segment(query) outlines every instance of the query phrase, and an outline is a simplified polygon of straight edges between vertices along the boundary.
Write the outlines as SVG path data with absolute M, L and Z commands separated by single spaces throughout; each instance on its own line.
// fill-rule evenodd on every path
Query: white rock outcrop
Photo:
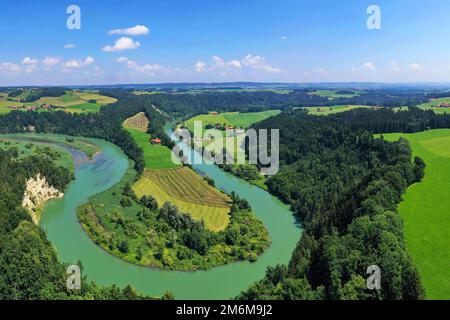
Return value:
M 30 178 L 26 183 L 26 188 L 22 202 L 22 206 L 29 211 L 33 220 L 35 224 L 39 223 L 40 216 L 39 212 L 47 200 L 61 198 L 65 195 L 57 189 L 49 185 L 44 177 L 42 177 L 38 174 L 36 178 Z

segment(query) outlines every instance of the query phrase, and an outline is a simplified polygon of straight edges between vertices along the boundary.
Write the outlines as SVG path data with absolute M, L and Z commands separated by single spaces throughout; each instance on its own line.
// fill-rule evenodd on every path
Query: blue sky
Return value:
M 450 0 L 413 1 L 409 0 L 382 1 L 350 0 L 337 1 L 333 0 L 185 0 L 179 1 L 127 0 L 91 0 L 75 1 L 55 0 L 25 1 L 18 0 L 2 2 L 0 13 L 0 27 L 2 38 L 0 49 L 0 86 L 13 85 L 62 85 L 130 83 L 255 81 L 298 82 L 358 81 L 391 82 L 448 82 L 450 78 L 450 43 L 447 39 L 450 29 Z M 66 27 L 67 7 L 73 4 L 81 8 L 81 30 L 70 30 Z M 377 4 L 381 10 L 381 30 L 369 30 L 366 25 L 368 5 Z

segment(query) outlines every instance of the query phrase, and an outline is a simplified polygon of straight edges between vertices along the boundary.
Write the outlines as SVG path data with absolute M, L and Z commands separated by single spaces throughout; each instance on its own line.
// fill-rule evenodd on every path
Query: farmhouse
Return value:
M 33 111 L 37 110 L 37 107 L 35 106 L 28 106 L 26 109 L 29 111 Z
M 22 108 L 18 106 L 11 106 L 8 108 L 16 110 Z
M 446 108 L 450 107 L 450 103 L 443 103 L 439 105 L 439 108 Z
M 218 115 L 219 113 L 220 112 L 213 111 L 209 113 L 211 114 L 209 115 Z
M 162 140 L 161 142 L 161 139 L 157 138 L 152 139 L 150 140 L 151 144 L 161 144 Z

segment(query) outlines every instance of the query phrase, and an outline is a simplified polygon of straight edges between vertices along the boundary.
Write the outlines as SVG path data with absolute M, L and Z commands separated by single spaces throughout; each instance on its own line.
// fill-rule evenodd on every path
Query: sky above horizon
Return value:
M 0 86 L 43 85 L 71 85 L 182 82 L 218 82 L 241 81 L 270 82 L 450 82 L 450 43 L 445 40 L 450 30 L 450 0 L 411 1 L 405 0 L 346 0 L 342 1 L 326 0 L 210 0 L 169 0 L 165 1 L 141 0 L 112 0 L 108 1 L 92 0 L 73 1 L 60 0 L 20 1 L 3 1 L 0 8 L 0 27 L 2 38 L 0 49 Z M 381 11 L 381 29 L 371 30 L 366 26 L 369 15 L 366 9 L 371 5 L 378 5 Z M 81 11 L 81 29 L 68 29 L 66 22 L 70 15 L 65 12 L 70 5 L 77 5 Z

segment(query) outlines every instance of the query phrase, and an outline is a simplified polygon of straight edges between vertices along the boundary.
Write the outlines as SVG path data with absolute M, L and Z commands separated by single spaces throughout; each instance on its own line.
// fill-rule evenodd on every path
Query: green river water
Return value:
M 88 279 L 102 285 L 117 285 L 123 287 L 130 284 L 140 292 L 158 297 L 168 290 L 174 293 L 176 299 L 227 299 L 235 296 L 245 289 L 252 283 L 263 278 L 267 267 L 282 263 L 288 263 L 293 250 L 300 237 L 301 230 L 288 207 L 265 191 L 244 181 L 225 173 L 214 165 L 194 165 L 195 168 L 204 172 L 214 179 L 217 187 L 228 192 L 235 191 L 239 196 L 248 200 L 257 216 L 263 221 L 271 236 L 272 245 L 255 263 L 241 262 L 219 267 L 206 271 L 189 272 L 167 271 L 147 268 L 127 263 L 105 252 L 91 241 L 78 222 L 75 208 L 87 202 L 89 197 L 108 189 L 121 180 L 128 166 L 127 158 L 119 148 L 102 140 L 86 139 L 99 146 L 103 151 L 90 162 L 76 161 L 84 157 L 78 150 L 70 150 L 77 164 L 75 172 L 76 179 L 71 183 L 62 199 L 51 201 L 45 206 L 40 225 L 44 229 L 62 261 L 68 263 L 74 263 L 81 261 Z

